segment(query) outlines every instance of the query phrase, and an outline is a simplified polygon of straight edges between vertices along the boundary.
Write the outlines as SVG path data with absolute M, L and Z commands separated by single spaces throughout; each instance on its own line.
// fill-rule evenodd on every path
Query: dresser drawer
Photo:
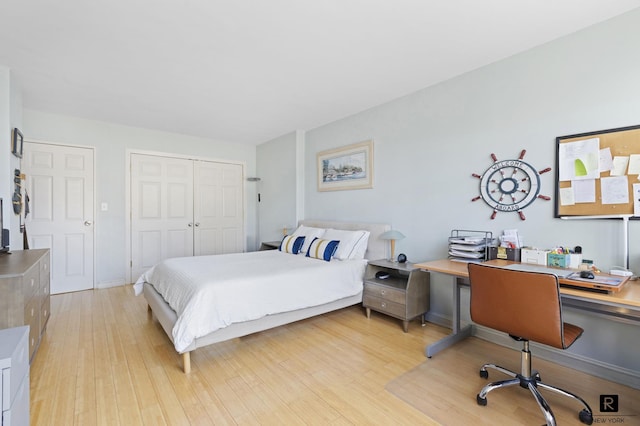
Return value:
M 40 326 L 39 319 L 41 307 L 39 298 L 32 298 L 25 307 L 24 316 L 25 314 L 25 325 L 28 325 L 30 327 L 29 334 L 29 351 L 30 357 L 33 352 L 39 340 L 40 332 Z
M 364 290 L 364 294 L 383 299 L 393 302 L 405 305 L 406 296 L 406 292 L 398 289 L 388 287 L 382 285 L 365 282 Z
M 43 301 L 41 306 L 39 323 L 40 325 L 39 331 L 42 332 L 46 325 L 50 315 L 50 299 L 49 297 L 45 297 Z
M 363 298 L 363 305 L 368 308 L 402 319 L 404 319 L 406 315 L 406 309 L 405 305 L 389 301 L 378 297 L 370 296 L 365 294 Z
M 35 265 L 27 271 L 24 276 L 23 279 L 24 303 L 28 303 L 28 302 L 33 296 L 37 294 L 40 287 L 40 282 L 39 280 L 40 272 L 39 266 Z
M 43 256 L 39 263 L 40 267 L 41 276 L 48 276 L 50 275 L 49 271 L 50 267 L 50 257 L 48 254 L 45 256 Z

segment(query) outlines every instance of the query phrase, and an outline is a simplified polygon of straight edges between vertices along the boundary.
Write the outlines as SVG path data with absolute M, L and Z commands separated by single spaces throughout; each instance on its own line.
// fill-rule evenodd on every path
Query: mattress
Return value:
M 144 282 L 151 284 L 175 312 L 178 318 L 172 330 L 172 337 L 177 351 L 182 353 L 195 339 L 235 323 L 254 320 L 270 315 L 320 305 L 357 294 L 362 291 L 366 260 L 333 260 L 329 262 L 300 255 L 289 254 L 275 250 L 244 253 L 167 259 L 152 267 L 139 278 L 135 285 L 136 293 L 140 293 Z

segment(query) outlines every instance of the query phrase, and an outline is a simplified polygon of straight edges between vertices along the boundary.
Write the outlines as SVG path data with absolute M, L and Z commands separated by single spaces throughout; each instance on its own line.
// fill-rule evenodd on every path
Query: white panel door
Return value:
M 205 161 L 194 161 L 194 191 L 195 195 L 194 216 L 194 255 L 203 255 L 242 252 L 244 248 L 243 177 L 242 165 Z
M 94 288 L 94 212 L 93 208 L 94 190 L 94 161 L 92 148 L 85 148 L 25 142 L 22 170 L 26 175 L 26 187 L 30 200 L 30 211 L 25 220 L 29 244 L 30 248 L 50 248 L 51 260 L 51 293 L 55 294 Z
M 136 280 L 145 271 L 160 261 L 172 257 L 193 256 L 193 161 L 153 155 L 131 154 L 131 257 L 132 280 Z

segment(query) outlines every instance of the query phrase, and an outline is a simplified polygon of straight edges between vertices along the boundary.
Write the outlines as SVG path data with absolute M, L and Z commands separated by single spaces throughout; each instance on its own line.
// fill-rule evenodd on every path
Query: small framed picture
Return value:
M 12 154 L 19 158 L 22 158 L 23 152 L 23 136 L 21 132 L 20 132 L 18 128 L 14 128 L 13 132 L 12 145 Z
M 317 171 L 318 191 L 329 191 L 373 188 L 373 140 L 369 140 L 363 142 L 350 145 L 317 153 Z

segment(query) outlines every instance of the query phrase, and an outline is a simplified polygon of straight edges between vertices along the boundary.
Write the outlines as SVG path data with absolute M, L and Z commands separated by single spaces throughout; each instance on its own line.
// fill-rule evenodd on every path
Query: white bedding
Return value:
M 156 265 L 143 274 L 135 284 L 136 295 L 140 293 L 144 282 L 151 283 L 177 314 L 178 319 L 172 331 L 173 341 L 177 352 L 183 352 L 196 339 L 233 323 L 254 320 L 268 315 L 320 305 L 357 294 L 362 291 L 366 260 L 334 260 L 330 262 L 272 250 L 235 254 L 189 257 L 168 259 Z

